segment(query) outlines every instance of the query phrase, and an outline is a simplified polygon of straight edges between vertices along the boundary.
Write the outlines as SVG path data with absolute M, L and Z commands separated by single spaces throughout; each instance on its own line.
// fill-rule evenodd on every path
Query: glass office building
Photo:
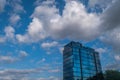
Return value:
M 70 42 L 70 43 L 64 46 L 63 55 L 63 80 L 103 80 L 103 77 L 101 67 L 99 56 L 99 53 L 97 52 L 93 49 L 88 47 L 82 46 L 82 44 L 78 42 Z

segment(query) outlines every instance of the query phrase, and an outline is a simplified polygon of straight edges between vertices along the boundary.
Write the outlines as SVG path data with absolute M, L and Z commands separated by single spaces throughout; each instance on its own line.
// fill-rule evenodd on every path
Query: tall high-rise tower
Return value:
M 64 46 L 63 57 L 63 80 L 103 80 L 102 72 L 101 67 L 99 56 L 98 51 L 97 53 L 94 49 L 82 46 L 83 45 L 78 42 L 70 42 L 70 43 Z

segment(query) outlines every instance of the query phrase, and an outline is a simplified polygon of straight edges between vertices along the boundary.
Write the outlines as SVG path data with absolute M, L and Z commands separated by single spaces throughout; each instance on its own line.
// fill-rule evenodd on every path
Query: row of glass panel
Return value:
M 87 78 L 90 77 L 96 76 L 96 73 L 82 73 L 82 74 L 79 72 L 75 72 L 74 71 L 73 76 L 77 76 L 81 77 L 82 76 Z
M 96 71 L 96 69 L 94 68 L 82 68 L 82 71 L 86 73 L 92 73 L 90 72 L 95 73 Z M 75 67 L 74 66 L 73 71 L 77 71 L 80 72 L 81 70 L 81 68 L 79 67 Z
M 75 60 L 73 63 L 72 60 L 68 60 L 70 61 L 64 62 L 65 67 L 66 66 L 71 66 L 80 67 L 80 61 L 79 60 Z M 83 61 L 85 62 L 82 62 L 82 66 L 85 67 L 91 67 L 89 68 L 94 67 L 95 67 L 95 63 L 89 62 L 85 61 L 87 62 Z M 96 65 L 99 67 L 101 65 Z
M 79 52 L 73 51 L 73 54 L 79 55 L 80 54 L 83 56 L 90 56 L 90 57 L 94 56 L 94 53 L 93 52 L 89 52 L 83 51 Z

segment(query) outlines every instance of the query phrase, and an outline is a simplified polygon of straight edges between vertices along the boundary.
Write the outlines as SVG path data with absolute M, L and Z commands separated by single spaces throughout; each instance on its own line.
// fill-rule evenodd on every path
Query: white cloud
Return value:
M 32 22 L 33 23 L 30 23 L 28 30 L 28 35 L 29 33 L 30 37 L 35 39 L 36 41 L 36 37 L 38 39 L 43 39 L 45 34 L 44 33 L 43 29 L 42 24 L 39 20 L 40 19 L 34 18 Z
M 30 42 L 29 38 L 30 39 L 28 34 L 23 35 L 17 34 L 16 37 L 17 41 L 20 42 L 27 42 L 25 43 Z
M 104 53 L 108 51 L 106 48 L 98 48 L 94 50 L 98 51 L 100 53 Z
M 15 31 L 13 27 L 9 26 L 7 26 L 7 28 L 6 26 L 4 31 L 5 33 L 7 38 L 13 39 L 14 37 L 14 33 Z
M 25 12 L 24 8 L 22 4 L 22 0 L 7 0 L 7 2 L 8 6 L 12 9 L 10 13 L 8 14 L 10 14 L 9 21 L 11 25 L 15 26 L 16 24 L 19 25 L 17 23 L 19 22 L 21 18 L 21 14 L 25 13 Z
M 0 12 L 2 12 L 3 11 L 6 4 L 6 0 L 0 0 Z
M 0 55 L 0 63 L 12 63 L 18 60 L 17 58 L 10 56 L 4 56 Z
M 56 41 L 51 41 L 53 42 L 43 42 L 41 45 L 41 47 L 47 51 L 46 53 L 49 55 L 49 54 L 54 53 L 55 53 L 55 50 L 51 49 L 56 47 L 56 52 L 58 50 L 61 45 Z
M 24 57 L 28 56 L 28 53 L 24 51 L 21 50 L 19 54 L 20 54 L 20 57 Z
M 115 55 L 115 59 L 119 61 L 120 59 L 120 55 Z
M 34 12 L 31 17 L 33 18 L 33 20 L 28 27 L 28 32 L 24 35 L 17 35 L 17 39 L 23 41 L 22 37 L 23 39 L 24 37 L 24 41 L 33 39 L 33 43 L 34 42 L 38 41 L 47 37 L 51 37 L 55 39 L 62 39 L 66 38 L 73 39 L 86 40 L 90 40 L 96 38 L 99 34 L 99 27 L 97 27 L 99 24 L 99 20 L 98 15 L 97 15 L 93 13 L 87 13 L 86 9 L 85 8 L 81 3 L 77 3 L 76 1 L 69 1 L 71 2 L 67 2 L 64 11 L 63 9 L 63 13 L 62 17 L 59 13 L 59 10 L 57 8 L 53 6 L 51 7 L 47 5 L 41 5 L 36 7 Z M 83 35 L 78 35 L 78 34 L 82 34 Z M 34 23 L 34 27 L 33 25 Z
M 17 24 L 17 22 L 21 19 L 19 15 L 15 14 L 12 14 L 9 20 L 11 24 Z
M 42 24 L 39 20 L 40 19 L 34 18 L 33 20 L 28 27 L 27 33 L 24 35 L 17 34 L 16 37 L 19 42 L 36 42 L 40 40 L 45 38 L 45 34 L 43 29 Z
M 7 26 L 7 28 L 6 26 L 4 30 L 5 34 L 6 35 L 0 35 L 0 43 L 1 43 L 11 40 L 12 42 L 15 38 L 15 31 L 13 27 L 11 26 Z
M 46 42 L 41 44 L 42 49 L 43 48 L 47 48 L 54 47 L 58 45 L 58 42 L 54 41 L 52 42 Z
M 59 19 L 51 19 L 52 26 L 51 27 L 51 32 L 50 32 L 53 38 L 61 38 L 59 39 L 67 38 L 71 39 L 84 40 L 89 40 L 95 38 L 98 34 L 99 36 L 99 28 L 97 27 L 99 23 L 99 19 L 97 15 L 93 13 L 87 13 L 86 9 L 85 8 L 81 3 L 77 3 L 76 1 L 71 1 L 67 3 L 64 10 L 63 9 L 63 14 L 61 18 Z M 80 34 L 82 35 L 77 35 Z
M 26 51 L 20 50 L 15 52 L 15 53 L 19 53 L 16 55 L 15 56 L 13 51 L 11 54 L 11 52 L 7 52 L 6 51 L 7 55 L 1 55 L 4 53 L 0 53 L 1 54 L 0 57 L 0 63 L 4 64 L 9 63 L 10 63 L 10 64 L 15 62 L 24 60 L 24 58 L 25 58 L 29 55 Z
M 31 16 L 31 18 L 33 18 L 32 22 L 29 25 L 26 34 L 22 35 L 21 34 L 17 34 L 16 37 L 19 42 L 37 42 L 44 39 L 49 37 L 53 39 L 63 39 L 78 40 L 89 41 L 97 38 L 101 36 L 102 34 L 102 38 L 100 40 L 106 43 L 111 45 L 114 49 L 114 50 L 119 52 L 120 39 L 119 36 L 120 28 L 119 30 L 120 24 L 120 18 L 118 17 L 120 13 L 120 1 L 118 0 L 114 0 L 111 4 L 107 5 L 106 3 L 107 7 L 101 14 L 93 13 L 88 13 L 85 8 L 82 4 L 77 2 L 78 1 L 70 0 L 65 2 L 67 3 L 66 4 L 64 8 L 63 13 L 62 15 L 59 14 L 59 10 L 53 5 L 54 6 L 49 6 L 49 5 L 54 3 L 49 3 L 45 4 L 45 2 L 42 4 L 37 6 Z M 92 4 L 92 5 L 98 3 L 99 1 L 98 0 L 93 3 L 89 3 Z M 109 0 L 105 2 L 111 2 L 111 0 Z M 102 2 L 102 1 L 100 2 L 101 4 Z M 101 50 L 102 52 L 104 51 L 102 50 Z M 49 46 L 48 43 L 47 45 Z

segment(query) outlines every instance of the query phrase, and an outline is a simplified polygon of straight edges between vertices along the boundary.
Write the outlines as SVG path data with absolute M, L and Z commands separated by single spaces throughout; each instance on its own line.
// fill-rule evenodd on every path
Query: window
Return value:
M 74 58 L 75 59 L 80 59 L 79 55 L 76 55 L 75 53 Z
M 74 72 L 74 76 L 81 76 L 81 73 L 79 72 Z
M 74 47 L 73 50 L 73 52 L 79 52 L 79 48 Z
M 80 72 L 81 71 L 80 67 L 74 67 L 73 70 L 75 72 Z
M 80 64 L 76 63 L 74 63 L 74 67 L 80 67 Z

